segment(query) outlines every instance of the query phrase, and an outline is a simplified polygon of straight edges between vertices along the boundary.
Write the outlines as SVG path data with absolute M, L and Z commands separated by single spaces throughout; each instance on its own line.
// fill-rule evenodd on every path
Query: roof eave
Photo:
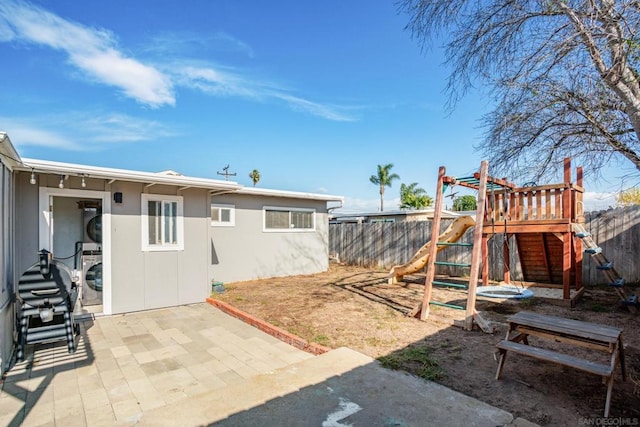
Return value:
M 17 168 L 18 170 L 33 171 L 37 173 L 45 173 L 84 176 L 88 178 L 96 178 L 117 181 L 136 182 L 146 184 L 151 184 L 177 186 L 184 188 L 202 188 L 212 190 L 222 190 L 235 191 L 243 187 L 239 183 L 232 182 L 180 176 L 165 175 L 147 172 L 97 167 L 82 165 L 63 163 L 39 160 L 35 159 L 22 159 L 22 166 Z
M 282 190 L 265 189 L 261 188 L 244 187 L 237 191 L 237 194 L 255 195 L 271 197 L 277 197 L 292 198 L 314 200 L 329 202 L 337 202 L 344 203 L 344 197 L 342 196 L 322 194 L 316 193 L 298 192 Z
M 344 197 L 334 195 L 245 187 L 233 181 L 225 181 L 154 173 L 83 165 L 32 159 L 23 159 L 16 169 L 30 172 L 79 176 L 116 181 L 135 182 L 147 185 L 164 185 L 177 186 L 183 189 L 190 188 L 199 188 L 208 189 L 213 195 L 230 193 L 261 196 L 301 199 L 344 203 Z
M 15 168 L 21 165 L 22 160 L 17 152 L 10 139 L 8 135 L 4 132 L 0 132 L 0 153 L 6 160 L 6 162 L 10 168 Z

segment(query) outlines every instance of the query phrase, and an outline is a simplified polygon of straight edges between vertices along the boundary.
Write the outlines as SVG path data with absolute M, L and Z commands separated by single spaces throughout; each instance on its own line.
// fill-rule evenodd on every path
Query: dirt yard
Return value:
M 476 330 L 469 332 L 444 322 L 429 321 L 425 322 L 405 316 L 422 298 L 424 276 L 406 276 L 403 284 L 387 285 L 386 272 L 332 264 L 329 272 L 319 274 L 226 284 L 226 292 L 214 296 L 236 307 L 306 339 L 332 348 L 346 346 L 378 359 L 388 366 L 396 367 L 430 379 L 541 425 L 558 426 L 586 425 L 587 419 L 602 417 L 606 390 L 600 378 L 587 373 L 517 355 L 509 355 L 500 381 L 493 380 L 497 365 L 494 356 L 494 345 L 505 336 L 507 315 L 524 310 L 615 326 L 623 328 L 628 371 L 636 374 L 636 380 L 623 381 L 618 370 L 613 390 L 611 416 L 625 418 L 640 424 L 640 321 L 640 314 L 633 315 L 617 305 L 617 296 L 613 289 L 604 287 L 588 288 L 573 310 L 532 299 L 479 301 L 477 306 L 485 318 L 494 323 L 496 330 L 492 335 Z M 464 299 L 464 293 L 435 289 L 433 300 L 452 301 Z M 457 310 L 432 307 L 433 317 L 446 318 L 450 313 L 459 314 Z M 580 351 L 562 346 L 563 350 L 575 353 Z

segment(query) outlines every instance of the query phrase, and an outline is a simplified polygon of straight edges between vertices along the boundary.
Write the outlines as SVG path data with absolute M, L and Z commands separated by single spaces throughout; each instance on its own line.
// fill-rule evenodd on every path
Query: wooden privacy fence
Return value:
M 426 221 L 414 222 L 374 223 L 355 224 L 351 223 L 329 224 L 329 254 L 336 257 L 343 263 L 374 268 L 388 269 L 394 265 L 405 264 L 431 237 L 431 221 Z M 621 276 L 629 283 L 640 283 L 640 205 L 602 211 L 585 213 L 585 227 L 591 234 Z M 501 280 L 503 275 L 502 246 L 504 234 L 495 234 L 489 242 L 489 273 L 492 280 Z M 438 261 L 461 263 L 470 263 L 471 251 L 469 247 L 454 246 L 446 248 L 438 257 Z M 583 268 L 583 281 L 585 285 L 604 284 L 606 280 L 589 256 L 585 254 Z M 511 267 L 511 275 L 513 280 L 522 280 L 522 275 L 518 261 L 517 249 L 513 237 L 510 241 Z M 468 269 L 438 265 L 435 273 L 456 276 L 468 276 Z M 473 228 L 467 231 L 460 242 L 473 243 Z M 440 233 L 454 220 L 443 218 Z

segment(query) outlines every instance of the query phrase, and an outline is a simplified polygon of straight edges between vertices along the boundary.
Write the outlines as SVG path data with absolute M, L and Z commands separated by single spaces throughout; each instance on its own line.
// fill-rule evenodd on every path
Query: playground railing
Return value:
M 584 189 L 577 185 L 569 183 L 562 183 L 540 186 L 524 187 L 494 191 L 489 191 L 486 198 L 487 206 L 485 217 L 485 224 L 515 221 L 543 221 L 584 222 L 583 207 L 583 197 Z

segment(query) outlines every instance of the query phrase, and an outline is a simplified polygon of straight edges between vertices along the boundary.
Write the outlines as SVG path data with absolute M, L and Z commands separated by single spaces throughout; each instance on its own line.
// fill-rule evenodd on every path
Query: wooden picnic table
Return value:
M 499 379 L 508 351 L 563 365 L 594 374 L 602 376 L 603 383 L 607 385 L 607 392 L 604 412 L 604 416 L 608 418 L 615 371 L 616 367 L 620 364 L 623 380 L 627 380 L 622 339 L 622 329 L 593 323 L 528 312 L 520 312 L 508 318 L 509 327 L 505 339 L 496 345 L 499 351 L 499 361 L 495 379 Z M 606 352 L 611 355 L 609 365 L 530 345 L 528 336 L 535 336 L 540 338 Z

